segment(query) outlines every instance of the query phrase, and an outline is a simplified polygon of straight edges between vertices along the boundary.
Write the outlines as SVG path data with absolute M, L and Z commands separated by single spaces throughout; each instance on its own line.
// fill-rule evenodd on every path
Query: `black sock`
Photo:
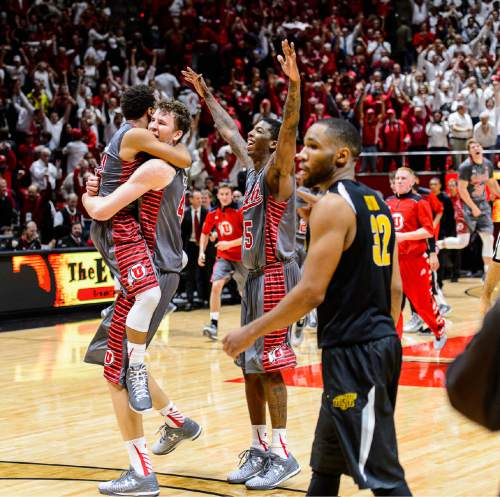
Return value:
M 306 496 L 338 496 L 340 483 L 340 474 L 335 474 L 331 475 L 317 472 L 313 471 L 311 480 Z
M 400 497 L 403 496 L 413 496 L 406 482 L 404 482 L 396 487 L 385 489 L 384 488 L 380 489 L 372 489 L 372 493 L 376 496 L 381 496 L 379 497 L 388 496 Z
M 216 328 L 218 328 L 218 320 L 216 319 L 211 319 L 211 324 Z

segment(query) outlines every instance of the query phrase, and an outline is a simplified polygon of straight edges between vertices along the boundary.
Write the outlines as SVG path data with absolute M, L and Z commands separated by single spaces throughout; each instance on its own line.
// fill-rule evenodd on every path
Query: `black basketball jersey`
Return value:
M 388 207 L 378 196 L 375 191 L 355 181 L 343 180 L 336 183 L 330 187 L 329 192 L 341 195 L 350 205 L 356 216 L 356 234 L 351 246 L 342 255 L 337 268 L 328 287 L 323 303 L 318 308 L 318 347 L 323 348 L 361 343 L 396 334 L 395 326 L 391 317 L 391 284 L 393 263 L 392 259 L 395 240 L 393 221 Z

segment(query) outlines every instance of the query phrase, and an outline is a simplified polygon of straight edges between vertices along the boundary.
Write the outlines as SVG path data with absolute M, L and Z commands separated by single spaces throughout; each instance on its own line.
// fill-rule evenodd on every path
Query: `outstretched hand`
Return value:
M 297 64 L 294 43 L 289 44 L 288 40 L 286 39 L 282 41 L 282 48 L 284 56 L 280 55 L 277 57 L 282 69 L 285 74 L 291 81 L 298 82 L 300 81 L 300 75 Z
M 188 67 L 183 71 L 181 71 L 184 78 L 187 82 L 191 84 L 199 95 L 204 99 L 209 90 L 203 77 L 201 74 L 197 74 L 192 68 Z
M 228 355 L 234 359 L 236 359 L 240 353 L 244 351 L 248 348 L 254 343 L 255 339 L 248 331 L 248 327 L 246 325 L 245 327 L 230 331 L 223 339 L 222 342 L 224 352 Z

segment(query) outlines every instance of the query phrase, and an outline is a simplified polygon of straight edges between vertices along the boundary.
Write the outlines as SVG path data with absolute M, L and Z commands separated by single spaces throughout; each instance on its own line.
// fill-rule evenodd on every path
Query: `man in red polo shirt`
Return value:
M 218 236 L 217 251 L 217 258 L 213 269 L 212 280 L 212 286 L 210 298 L 210 324 L 204 327 L 203 334 L 213 340 L 217 340 L 218 322 L 221 305 L 221 293 L 226 282 L 233 276 L 237 284 L 241 295 L 247 275 L 247 271 L 241 261 L 241 248 L 243 228 L 243 217 L 242 212 L 232 200 L 232 188 L 227 184 L 223 183 L 219 185 L 217 196 L 219 207 L 208 213 L 203 225 L 199 248 L 199 257 L 198 262 L 201 267 L 205 265 L 205 251 L 211 231 L 215 228 Z
M 404 167 L 397 169 L 395 180 L 396 195 L 386 199 L 393 217 L 398 245 L 400 269 L 403 286 L 403 291 L 417 312 L 427 324 L 434 335 L 434 350 L 441 350 L 446 343 L 445 322 L 439 311 L 438 306 L 432 293 L 431 282 L 431 271 L 427 251 L 427 239 L 433 237 L 434 233 L 432 213 L 429 204 L 421 196 L 412 192 L 412 188 L 415 183 L 415 175 L 411 169 Z

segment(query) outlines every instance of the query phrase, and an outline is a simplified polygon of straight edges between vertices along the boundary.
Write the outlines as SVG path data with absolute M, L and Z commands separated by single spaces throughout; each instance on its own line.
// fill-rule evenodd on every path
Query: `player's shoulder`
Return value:
M 468 157 L 467 159 L 460 164 L 458 170 L 459 173 L 463 171 L 467 171 L 471 168 L 472 164 Z

